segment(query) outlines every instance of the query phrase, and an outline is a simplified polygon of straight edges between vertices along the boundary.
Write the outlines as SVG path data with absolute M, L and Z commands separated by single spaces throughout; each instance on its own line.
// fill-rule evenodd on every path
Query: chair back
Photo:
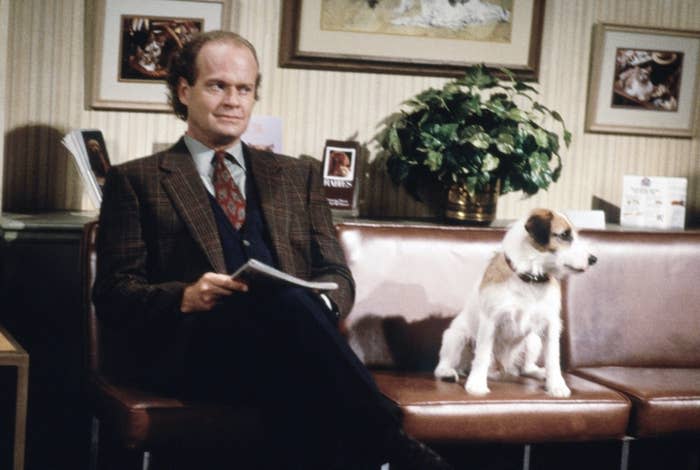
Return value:
M 85 316 L 86 360 L 87 371 L 92 374 L 98 373 L 101 366 L 100 343 L 100 334 L 99 323 L 91 296 L 92 290 L 96 275 L 96 239 L 98 227 L 98 221 L 92 221 L 84 225 L 81 243 L 80 260 L 83 301 L 83 311 Z

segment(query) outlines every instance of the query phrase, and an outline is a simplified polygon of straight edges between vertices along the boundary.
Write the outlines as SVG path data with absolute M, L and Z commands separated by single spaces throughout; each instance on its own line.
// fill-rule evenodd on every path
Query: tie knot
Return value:
M 216 150 L 214 154 L 214 161 L 218 163 L 223 163 L 225 160 L 230 158 L 230 156 L 226 151 L 222 150 Z

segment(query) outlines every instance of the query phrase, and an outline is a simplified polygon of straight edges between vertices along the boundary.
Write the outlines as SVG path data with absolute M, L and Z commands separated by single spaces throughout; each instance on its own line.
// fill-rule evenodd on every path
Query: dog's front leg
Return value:
M 461 318 L 457 318 L 455 322 L 444 332 L 439 357 L 439 362 L 433 373 L 438 379 L 459 381 L 459 370 L 463 368 L 462 359 L 466 345 L 467 340 L 466 333 L 461 326 L 457 324 Z
M 546 388 L 549 395 L 556 397 L 568 397 L 571 393 L 569 388 L 568 388 L 562 375 L 560 360 L 560 347 L 561 321 L 558 315 L 550 321 L 547 327 L 546 336 L 545 369 L 546 367 Z
M 488 372 L 492 357 L 495 328 L 495 322 L 491 319 L 481 314 L 476 341 L 474 358 L 469 376 L 464 387 L 468 393 L 474 395 L 484 395 L 490 392 L 487 383 Z

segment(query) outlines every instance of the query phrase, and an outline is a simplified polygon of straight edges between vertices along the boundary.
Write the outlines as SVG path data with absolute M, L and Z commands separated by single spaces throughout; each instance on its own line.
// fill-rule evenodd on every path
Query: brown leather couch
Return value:
M 700 232 L 671 233 L 665 232 L 644 233 L 611 231 L 586 233 L 596 249 L 600 262 L 590 274 L 569 279 L 565 301 L 567 367 L 577 376 L 594 381 L 621 392 L 631 400 L 633 406 L 627 434 L 637 437 L 657 437 L 700 434 Z
M 531 443 L 616 440 L 625 437 L 700 432 L 700 233 L 585 231 L 582 236 L 592 241 L 599 261 L 590 271 L 564 282 L 563 366 L 572 394 L 570 398 L 552 398 L 545 394 L 542 382 L 525 378 L 513 383 L 490 382 L 491 394 L 481 398 L 467 395 L 462 382 L 458 384 L 435 380 L 431 373 L 437 362 L 442 333 L 472 291 L 493 252 L 499 249 L 505 229 L 450 227 L 433 225 L 347 222 L 338 225 L 339 238 L 357 283 L 357 301 L 345 324 L 353 350 L 371 367 L 381 389 L 402 406 L 407 432 L 432 443 L 481 442 Z

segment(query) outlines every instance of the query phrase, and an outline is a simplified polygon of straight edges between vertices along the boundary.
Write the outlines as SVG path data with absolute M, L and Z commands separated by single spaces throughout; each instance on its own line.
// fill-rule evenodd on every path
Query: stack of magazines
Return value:
M 70 151 L 73 157 L 84 185 L 88 191 L 88 195 L 91 201 L 96 208 L 100 208 L 102 197 L 102 188 L 110 163 L 103 136 L 101 131 L 96 129 L 81 129 L 74 130 L 65 135 L 62 141 L 63 145 Z

